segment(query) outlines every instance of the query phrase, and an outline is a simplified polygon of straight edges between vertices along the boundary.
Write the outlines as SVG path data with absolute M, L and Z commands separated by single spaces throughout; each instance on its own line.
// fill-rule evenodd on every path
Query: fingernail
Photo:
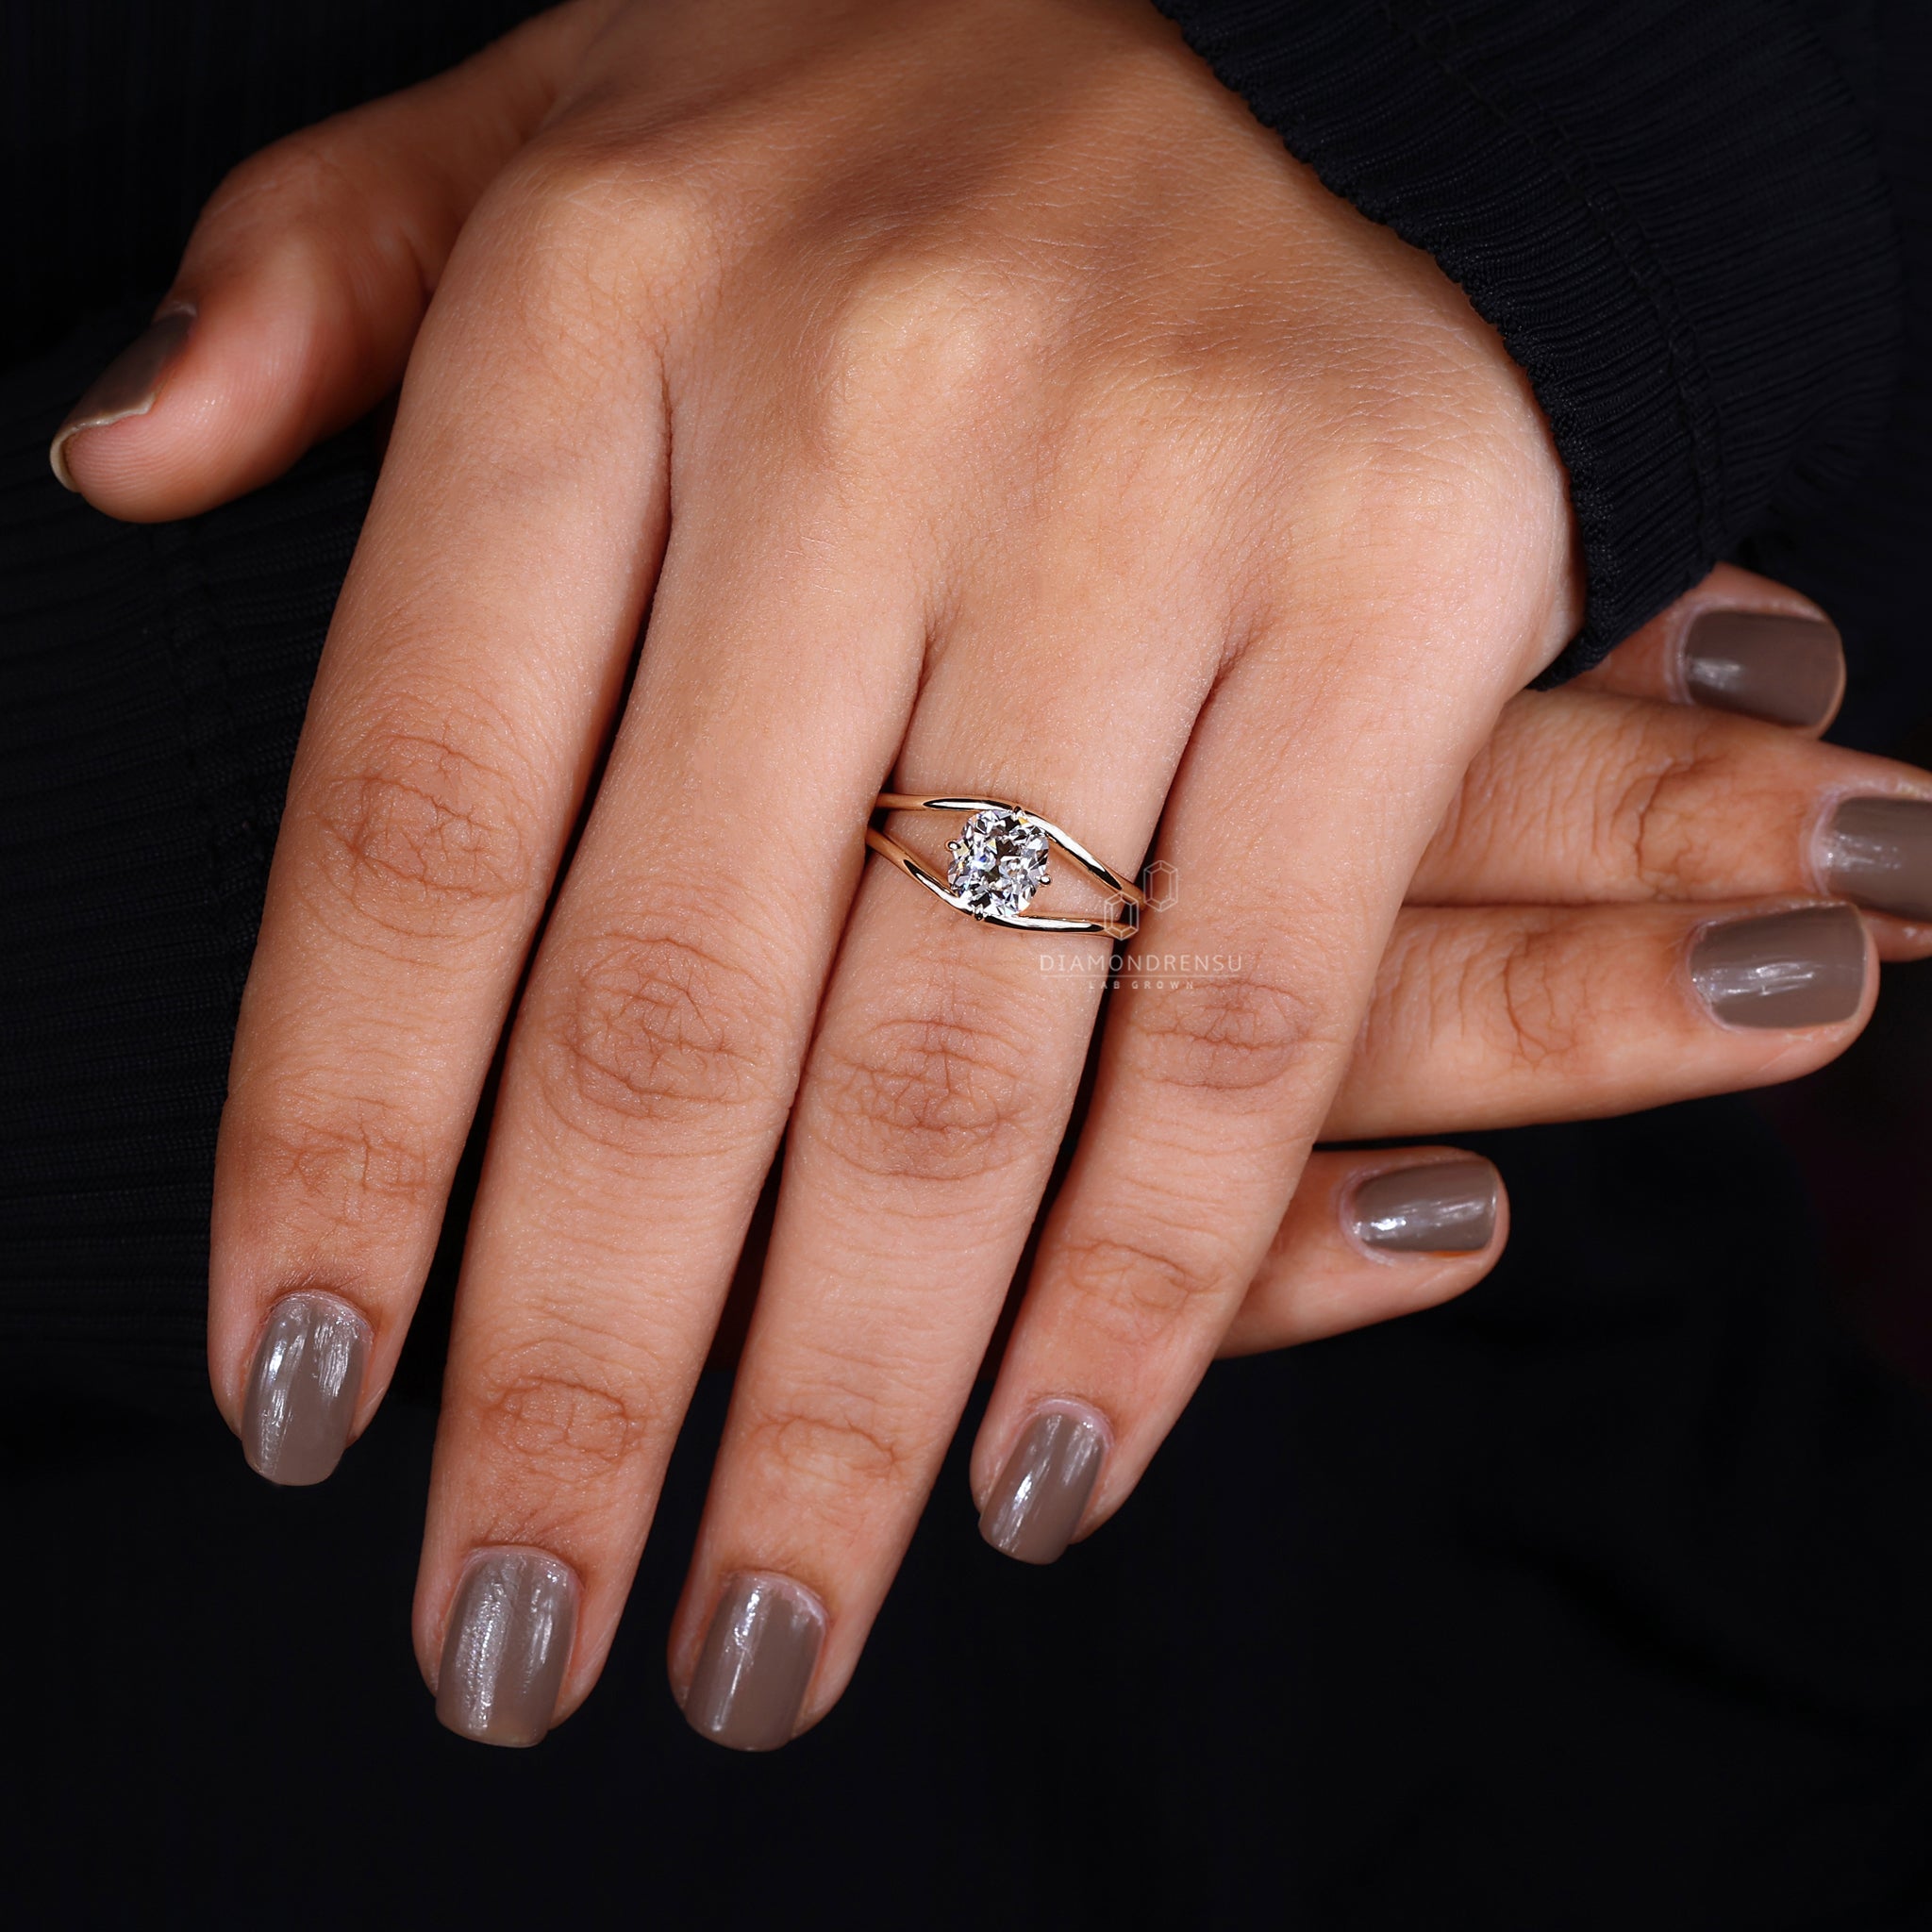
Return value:
M 1914 799 L 1868 797 L 1845 800 L 1839 808 L 1826 833 L 1824 864 L 1829 889 L 1873 909 L 1920 921 L 1932 920 L 1932 803 Z
M 242 1443 L 249 1464 L 272 1482 L 286 1486 L 309 1486 L 326 1479 L 341 1458 L 355 1414 L 371 1341 L 370 1326 L 351 1307 L 332 1295 L 307 1290 L 288 1295 L 273 1307 L 254 1359 L 242 1413 Z
M 1820 906 L 1735 921 L 1707 928 L 1694 942 L 1690 958 L 1690 974 L 1699 992 L 1716 1015 L 1733 1025 L 1765 1028 L 1799 1028 L 1843 1022 L 1856 1014 L 1863 996 L 1867 967 L 1865 931 L 1857 910 L 1845 906 Z
M 61 423 L 49 448 L 50 462 L 57 477 L 70 491 L 78 490 L 65 460 L 68 443 L 80 432 L 147 413 L 155 404 L 163 376 L 188 340 L 196 314 L 192 308 L 183 307 L 158 318 L 142 336 L 121 352 L 95 379 Z
M 1078 1527 L 1101 1471 L 1109 1443 L 1107 1426 L 1093 1411 L 1071 1404 L 1052 1406 L 1035 1416 L 1008 1456 L 983 1509 L 979 1524 L 982 1537 L 994 1547 L 1024 1563 L 1052 1564 L 1065 1550 Z
M 542 1740 L 550 1726 L 573 1641 L 579 1588 L 574 1570 L 547 1553 L 524 1547 L 481 1552 L 467 1568 L 452 1607 L 439 1670 L 436 1713 L 444 1726 L 479 1742 L 525 1748 Z
M 1354 1235 L 1367 1245 L 1391 1251 L 1456 1254 L 1476 1252 L 1488 1247 L 1494 1234 L 1499 1189 L 1498 1172 L 1486 1159 L 1471 1158 L 1394 1170 L 1374 1175 L 1357 1187 L 1345 1211 Z
M 1732 610 L 1706 610 L 1693 621 L 1685 638 L 1683 661 L 1687 691 L 1696 704 L 1787 725 L 1810 726 L 1824 724 L 1834 712 L 1843 690 L 1845 672 L 1840 636 L 1831 624 L 1807 617 Z
M 685 1703 L 685 1715 L 695 1730 L 730 1748 L 747 1751 L 774 1751 L 794 1735 L 823 1641 L 826 1618 L 816 1595 L 787 1577 L 758 1574 L 732 1578 L 718 1605 Z

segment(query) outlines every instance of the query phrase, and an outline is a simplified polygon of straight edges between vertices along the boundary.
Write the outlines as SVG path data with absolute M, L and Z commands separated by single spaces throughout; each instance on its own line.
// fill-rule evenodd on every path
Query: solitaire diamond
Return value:
M 967 820 L 958 838 L 950 842 L 949 888 L 967 910 L 1014 916 L 1023 913 L 1040 888 L 1050 881 L 1045 868 L 1050 841 L 1042 828 L 1024 812 L 1004 808 L 985 808 Z

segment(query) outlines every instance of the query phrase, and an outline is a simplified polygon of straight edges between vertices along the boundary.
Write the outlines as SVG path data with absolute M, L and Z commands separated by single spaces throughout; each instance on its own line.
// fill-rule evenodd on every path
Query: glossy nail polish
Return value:
M 111 361 L 71 409 L 55 434 L 48 456 L 56 476 L 71 491 L 77 488 L 66 462 L 67 444 L 80 432 L 147 413 L 154 404 L 166 373 L 188 341 L 195 317 L 193 309 L 181 307 L 157 319 L 148 329 Z
M 778 1749 L 793 1736 L 824 1636 L 825 1615 L 815 1594 L 787 1577 L 756 1574 L 732 1578 L 716 1608 L 685 1704 L 685 1716 L 695 1730 L 727 1747 L 748 1752 Z
M 1792 726 L 1820 726 L 1833 714 L 1843 691 L 1845 669 L 1840 634 L 1828 622 L 1800 616 L 1731 610 L 1707 610 L 1696 617 L 1687 632 L 1682 654 L 1687 692 L 1698 705 Z
M 1731 1025 L 1758 1028 L 1799 1028 L 1840 1023 L 1854 1016 L 1863 997 L 1867 968 L 1866 938 L 1859 915 L 1851 907 L 1820 905 L 1707 926 L 1693 942 L 1690 964 L 1693 983 L 1715 1015 Z
M 548 1553 L 525 1547 L 479 1552 L 465 1571 L 450 1612 L 439 1671 L 436 1707 L 438 1719 L 450 1729 L 479 1742 L 525 1748 L 541 1741 L 550 1726 L 573 1642 L 579 1589 L 574 1570 Z
M 286 1486 L 312 1485 L 327 1477 L 339 1462 L 354 1420 L 372 1337 L 366 1321 L 343 1300 L 317 1291 L 301 1291 L 282 1298 L 271 1309 L 256 1354 L 243 1403 L 242 1428 L 244 1452 L 252 1467 L 274 1483 Z
M 1869 797 L 1847 799 L 1837 808 L 1824 838 L 1824 863 L 1829 889 L 1870 908 L 1918 921 L 1932 921 L 1932 802 L 1907 798 Z
M 994 1547 L 1023 1562 L 1041 1565 L 1053 1563 L 1064 1551 L 1077 1530 L 1100 1474 L 1109 1443 L 1107 1427 L 1095 1412 L 1076 1404 L 1055 1404 L 1034 1416 L 1008 1456 L 990 1493 L 978 1524 L 983 1538 Z
M 1499 1188 L 1497 1170 L 1486 1160 L 1472 1158 L 1392 1170 L 1373 1176 L 1356 1188 L 1344 1209 L 1352 1233 L 1366 1245 L 1393 1252 L 1448 1254 L 1479 1252 L 1489 1246 L 1495 1230 Z

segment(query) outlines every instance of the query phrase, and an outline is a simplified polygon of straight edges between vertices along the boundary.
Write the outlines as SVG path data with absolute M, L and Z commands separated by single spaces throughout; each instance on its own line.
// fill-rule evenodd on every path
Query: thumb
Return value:
M 96 379 L 56 432 L 49 458 L 58 480 L 113 517 L 146 523 L 194 514 L 272 480 L 317 441 L 358 418 L 399 383 L 421 318 L 463 222 L 490 181 L 543 120 L 571 69 L 610 12 L 609 0 L 575 0 L 529 22 L 445 75 L 308 128 L 253 156 L 226 177 L 203 211 L 154 324 Z

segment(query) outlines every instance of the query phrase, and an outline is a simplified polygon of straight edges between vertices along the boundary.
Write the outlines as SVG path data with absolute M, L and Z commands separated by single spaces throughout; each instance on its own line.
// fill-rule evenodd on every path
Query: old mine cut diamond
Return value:
M 1050 841 L 1039 824 L 1022 812 L 998 807 L 978 811 L 967 820 L 958 838 L 950 842 L 949 888 L 967 910 L 1014 916 L 1023 913 L 1040 888 L 1050 881 L 1045 868 Z

